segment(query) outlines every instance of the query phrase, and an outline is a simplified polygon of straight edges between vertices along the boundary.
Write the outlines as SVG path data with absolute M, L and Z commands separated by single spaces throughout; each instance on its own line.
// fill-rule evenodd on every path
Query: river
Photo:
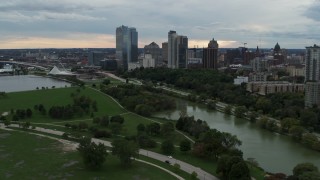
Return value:
M 0 92 L 16 92 L 21 91 L 36 90 L 37 87 L 41 89 L 43 87 L 47 88 L 45 87 L 52 88 L 53 85 L 57 88 L 61 87 L 70 86 L 71 84 L 66 82 L 50 78 L 32 75 L 22 75 L 20 76 L 0 76 Z
M 193 116 L 197 119 L 205 120 L 211 128 L 214 128 L 220 131 L 227 132 L 237 136 L 242 141 L 242 145 L 240 147 L 244 154 L 244 159 L 253 158 L 260 164 L 258 165 L 270 173 L 282 172 L 288 174 L 292 174 L 292 168 L 299 163 L 310 162 L 314 164 L 320 169 L 320 153 L 306 148 L 300 144 L 295 142 L 289 137 L 264 130 L 260 128 L 255 124 L 248 121 L 248 120 L 236 118 L 233 116 L 229 115 L 213 110 L 207 110 L 206 106 L 194 103 L 180 99 L 176 99 L 177 105 L 177 109 L 173 111 L 157 113 L 153 116 L 177 120 L 179 116 L 180 111 L 184 110 L 189 116 Z

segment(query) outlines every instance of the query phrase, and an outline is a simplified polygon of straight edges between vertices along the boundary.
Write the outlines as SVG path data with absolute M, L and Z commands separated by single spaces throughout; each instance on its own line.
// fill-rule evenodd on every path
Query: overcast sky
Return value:
M 200 0 L 0 0 L 0 49 L 15 48 L 92 48 L 96 47 L 100 48 L 115 47 L 115 28 L 121 25 L 125 25 L 137 28 L 139 39 L 139 48 L 154 41 L 161 46 L 161 43 L 167 41 L 167 34 L 169 30 L 175 30 L 179 34 L 189 37 L 189 47 L 205 47 L 212 38 L 217 39 L 220 47 L 239 47 L 246 43 L 246 47 L 253 47 L 272 48 L 278 42 L 282 48 L 302 48 L 316 44 L 320 44 L 320 0 Z

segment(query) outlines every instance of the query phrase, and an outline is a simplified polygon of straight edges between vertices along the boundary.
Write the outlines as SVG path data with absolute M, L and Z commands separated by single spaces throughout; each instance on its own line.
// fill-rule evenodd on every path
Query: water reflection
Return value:
M 61 87 L 70 86 L 70 83 L 69 83 L 62 81 L 49 78 L 31 75 L 25 75 L 21 76 L 0 76 L 0 84 L 1 84 L 0 88 L 0 92 L 15 92 L 32 90 L 36 90 L 37 86 L 40 90 L 42 87 L 47 88 L 52 88 L 54 85 L 56 89 L 57 88 Z
M 255 124 L 243 119 L 238 119 L 233 116 L 224 114 L 218 111 L 207 110 L 206 106 L 193 103 L 181 99 L 177 99 L 177 110 L 155 114 L 158 117 L 164 117 L 177 120 L 179 117 L 179 112 L 184 109 L 188 115 L 193 116 L 197 119 L 205 120 L 210 127 L 224 132 L 228 132 L 237 136 L 242 141 L 242 145 L 240 148 L 244 153 L 244 158 L 255 158 L 261 167 L 270 172 L 282 172 L 288 174 L 292 174 L 292 169 L 297 163 L 310 162 L 320 167 L 320 153 L 306 148 L 300 144 L 295 142 L 289 137 L 273 133 L 262 129 Z

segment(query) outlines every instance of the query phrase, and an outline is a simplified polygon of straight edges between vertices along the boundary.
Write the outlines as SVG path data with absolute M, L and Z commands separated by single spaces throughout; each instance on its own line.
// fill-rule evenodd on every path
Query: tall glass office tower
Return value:
M 186 68 L 187 66 L 187 60 L 188 42 L 188 38 L 185 36 L 181 36 L 176 33 L 176 31 L 169 31 L 168 34 L 168 68 L 176 69 L 177 68 Z
M 116 29 L 116 55 L 117 59 L 119 59 L 121 63 L 121 66 L 126 70 L 128 70 L 128 63 L 135 62 L 139 61 L 138 60 L 138 33 L 135 28 L 124 26 L 122 25 Z

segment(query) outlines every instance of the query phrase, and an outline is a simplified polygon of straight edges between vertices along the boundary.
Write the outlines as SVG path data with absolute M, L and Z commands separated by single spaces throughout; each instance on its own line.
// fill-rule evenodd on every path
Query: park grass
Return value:
M 119 135 L 122 136 L 133 136 L 137 135 L 137 131 L 136 127 L 141 123 L 145 125 L 147 125 L 153 122 L 155 122 L 148 118 L 138 115 L 134 113 L 129 112 L 122 115 L 123 116 L 125 120 L 124 119 L 123 127 Z M 50 129 L 55 129 L 73 134 L 73 133 L 77 133 L 86 136 L 92 137 L 92 135 L 90 132 L 86 131 L 73 130 L 70 128 L 65 128 L 64 126 L 66 123 L 78 125 L 78 123 L 83 122 L 87 123 L 90 127 L 92 126 L 100 130 L 107 130 L 111 131 L 112 130 L 106 127 L 102 127 L 98 125 L 93 123 L 91 119 L 87 119 L 89 120 L 82 120 L 76 121 L 78 120 L 70 121 L 59 121 L 48 124 L 30 124 L 40 127 L 42 127 Z M 151 136 L 150 138 L 151 138 L 157 142 L 161 142 L 166 139 L 171 139 L 175 145 L 179 145 L 181 141 L 185 139 L 185 137 L 179 133 L 175 132 L 173 132 L 171 136 L 167 137 L 161 137 L 163 136 L 155 137 Z M 163 119 L 162 123 L 166 121 L 164 120 Z M 108 141 L 111 138 L 107 138 Z M 61 126 L 56 126 L 56 125 L 60 125 Z
M 55 120 L 51 118 L 47 115 L 46 116 L 42 115 L 38 112 L 34 111 L 33 109 L 34 105 L 43 104 L 48 111 L 50 107 L 55 106 L 59 106 L 63 105 L 72 104 L 73 100 L 71 96 L 70 97 L 71 93 L 88 96 L 93 100 L 97 101 L 98 112 L 93 113 L 97 116 L 107 115 L 114 115 L 121 114 L 127 111 L 121 107 L 110 98 L 102 93 L 91 88 L 76 88 L 66 88 L 52 89 L 42 90 L 28 91 L 22 92 L 8 93 L 6 98 L 0 99 L 0 112 L 10 112 L 11 109 L 25 109 L 29 108 L 33 110 L 33 116 L 31 119 L 25 119 L 34 122 L 43 122 L 64 121 L 62 120 Z M 75 117 L 72 119 L 85 119 L 90 118 L 89 114 L 81 117 Z
M 0 146 L 1 152 L 0 159 L 2 163 L 0 163 L 0 179 L 79 179 L 153 179 L 157 180 L 164 179 L 175 179 L 174 177 L 159 169 L 139 162 L 134 162 L 131 168 L 125 168 L 120 165 L 120 161 L 116 157 L 109 154 L 105 163 L 101 170 L 97 171 L 92 171 L 85 169 L 78 151 L 64 151 L 62 143 L 54 140 L 25 133 L 26 132 L 6 131 L 0 130 L 1 145 Z
M 191 179 L 191 175 L 184 171 L 183 172 L 180 168 L 177 172 L 173 166 L 174 165 L 174 161 L 172 164 L 168 164 L 164 162 L 147 157 L 148 156 L 139 155 L 137 159 L 139 159 L 155 164 L 168 170 L 177 174 L 185 179 Z M 10 129 L 11 129 L 22 132 L 29 133 L 34 133 L 51 137 L 56 138 L 61 138 L 61 136 L 48 133 L 36 131 L 32 129 L 26 129 L 10 127 Z M 108 147 L 109 150 L 112 148 Z M 0 129 L 0 133 L 1 135 L 1 131 Z M 72 141 L 74 141 L 73 139 Z

